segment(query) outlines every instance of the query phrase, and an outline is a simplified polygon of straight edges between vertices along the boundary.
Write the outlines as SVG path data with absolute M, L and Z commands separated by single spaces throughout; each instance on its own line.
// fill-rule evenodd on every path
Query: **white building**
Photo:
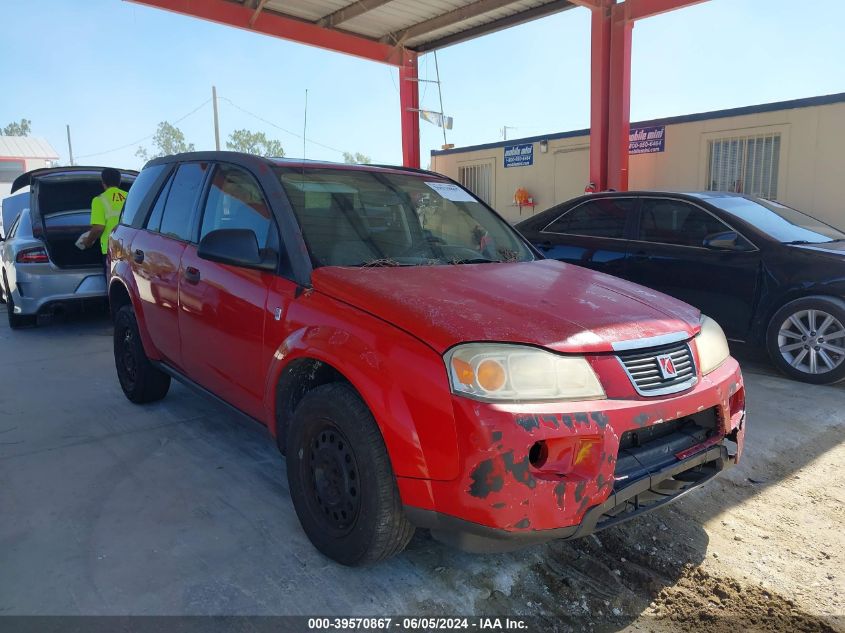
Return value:
M 845 230 L 845 210 L 840 189 L 845 178 L 845 93 L 830 95 L 631 123 L 629 189 L 682 191 L 723 190 L 747 193 L 778 200 Z M 514 223 L 583 193 L 589 178 L 589 130 L 578 130 L 432 152 L 432 169 L 458 180 Z M 532 197 L 535 207 L 523 208 L 513 204 L 516 189 L 523 189 Z
M 52 166 L 59 158 L 58 154 L 46 140 L 38 137 L 0 136 L 0 198 L 7 196 L 10 191 L 12 182 L 20 175 L 30 170 Z

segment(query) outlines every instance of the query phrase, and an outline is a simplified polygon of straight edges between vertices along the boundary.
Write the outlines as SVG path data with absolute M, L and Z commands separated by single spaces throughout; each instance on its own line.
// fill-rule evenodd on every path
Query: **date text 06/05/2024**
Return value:
M 528 626 L 525 620 L 519 618 L 479 617 L 468 618 L 464 617 L 409 617 L 401 618 L 379 617 L 324 618 L 309 618 L 307 623 L 309 631 L 350 630 L 394 630 L 403 631 L 426 630 L 468 630 L 501 631 L 505 630 L 526 631 Z

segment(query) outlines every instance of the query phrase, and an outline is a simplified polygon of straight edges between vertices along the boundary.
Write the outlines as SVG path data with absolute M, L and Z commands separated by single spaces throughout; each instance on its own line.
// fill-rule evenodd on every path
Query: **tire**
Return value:
M 168 392 L 171 380 L 170 376 L 153 366 L 143 349 L 134 312 L 130 305 L 120 307 L 115 317 L 114 330 L 114 352 L 117 374 L 123 392 L 130 401 L 139 404 L 161 400 Z
M 770 320 L 766 336 L 766 346 L 772 362 L 781 372 L 794 379 L 813 384 L 831 384 L 845 379 L 845 302 L 837 298 L 824 296 L 810 296 L 791 301 L 779 309 Z
M 336 382 L 319 386 L 307 393 L 297 407 L 288 428 L 286 467 L 292 501 L 303 529 L 314 546 L 328 557 L 346 566 L 364 566 L 382 561 L 401 553 L 413 535 L 414 528 L 405 515 L 387 451 L 380 431 L 370 411 L 352 387 L 344 383 Z
M 13 297 L 9 288 L 7 279 L 5 279 L 5 273 L 4 275 L 4 288 L 5 286 L 4 296 L 6 300 L 8 324 L 11 329 L 19 329 L 23 327 L 35 325 L 36 323 L 35 315 L 27 315 L 15 314 L 14 311 L 15 306 Z

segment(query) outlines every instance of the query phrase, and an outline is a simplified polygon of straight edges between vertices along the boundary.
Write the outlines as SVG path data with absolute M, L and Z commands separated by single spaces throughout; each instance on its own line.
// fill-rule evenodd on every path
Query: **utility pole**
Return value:
M 72 146 L 71 137 L 70 124 L 66 125 L 67 133 L 67 139 L 69 155 L 70 165 L 73 166 L 74 162 Z
M 303 141 L 303 153 L 302 158 L 305 159 L 306 155 L 306 145 L 307 123 L 308 94 L 308 90 L 306 87 L 305 92 L 304 114 L 303 125 L 303 133 L 302 137 Z
M 434 50 L 433 53 L 435 65 L 436 77 L 440 107 L 441 119 L 444 144 L 444 148 L 445 150 L 448 143 L 446 135 L 446 117 L 443 105 L 441 85 L 440 81 L 439 68 L 437 59 L 436 50 Z
M 217 95 L 216 86 L 212 86 L 212 94 L 213 110 L 214 124 L 215 146 L 216 150 L 220 152 L 220 144 L 219 125 L 218 110 Z

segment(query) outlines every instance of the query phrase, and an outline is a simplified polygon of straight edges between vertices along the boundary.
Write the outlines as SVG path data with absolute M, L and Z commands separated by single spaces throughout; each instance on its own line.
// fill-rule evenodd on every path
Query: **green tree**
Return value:
M 347 152 L 343 152 L 344 162 L 348 164 L 371 164 L 371 158 L 364 154 L 358 152 L 354 153 Z
M 186 143 L 184 134 L 179 128 L 165 121 L 159 124 L 155 135 L 152 140 L 152 151 L 140 146 L 136 151 L 136 155 L 145 161 L 164 156 L 186 152 L 194 151 L 195 147 L 193 143 Z
M 21 119 L 21 122 L 13 122 L 2 128 L 2 136 L 28 136 L 31 131 L 31 120 L 25 119 Z
M 227 149 L 266 157 L 273 157 L 280 158 L 285 156 L 284 150 L 280 141 L 273 139 L 268 139 L 264 132 L 254 132 L 244 129 L 234 130 L 230 135 L 226 143 Z

